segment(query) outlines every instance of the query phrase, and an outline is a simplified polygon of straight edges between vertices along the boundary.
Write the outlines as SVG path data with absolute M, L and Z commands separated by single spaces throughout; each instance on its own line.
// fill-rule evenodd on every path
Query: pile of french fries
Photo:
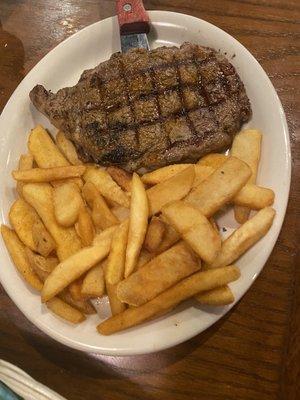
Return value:
M 266 234 L 272 224 L 275 212 L 272 207 L 274 196 L 273 190 L 255 185 L 259 161 L 262 135 L 258 130 L 244 130 L 235 137 L 230 154 L 210 154 L 204 157 L 196 164 L 175 164 L 139 176 L 136 172 L 132 175 L 116 167 L 103 168 L 92 164 L 82 164 L 73 145 L 62 132 L 58 132 L 55 141 L 43 127 L 38 126 L 29 134 L 28 153 L 20 157 L 18 170 L 11 172 L 17 183 L 18 197 L 10 208 L 9 219 L 12 228 L 2 225 L 1 230 L 4 241 L 16 267 L 27 283 L 41 294 L 42 301 L 53 313 L 72 323 L 79 323 L 95 310 L 90 300 L 108 294 L 112 316 L 97 326 L 99 333 L 106 335 L 131 327 L 164 314 L 186 299 L 193 297 L 201 304 L 217 306 L 229 304 L 235 300 L 228 284 L 240 278 L 240 271 L 233 263 L 255 243 Z M 233 205 L 236 220 L 242 225 L 223 241 L 214 219 L 215 214 L 226 205 Z M 256 214 L 250 218 L 250 210 L 258 210 Z

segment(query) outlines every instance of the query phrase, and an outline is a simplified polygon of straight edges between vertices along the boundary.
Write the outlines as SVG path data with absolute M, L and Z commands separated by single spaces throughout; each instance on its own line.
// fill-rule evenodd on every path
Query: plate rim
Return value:
M 96 347 L 92 345 L 82 344 L 75 341 L 58 332 L 35 317 L 31 318 L 30 313 L 22 306 L 21 302 L 17 301 L 13 298 L 13 290 L 7 287 L 0 278 L 1 283 L 6 293 L 22 313 L 31 323 L 53 339 L 67 346 L 81 351 L 94 352 L 104 355 L 125 356 L 147 354 L 164 350 L 184 342 L 200 334 L 213 325 L 226 315 L 229 311 L 247 292 L 262 271 L 276 244 L 283 224 L 287 209 L 289 198 L 291 179 L 291 153 L 290 136 L 285 113 L 280 99 L 269 77 L 260 64 L 248 49 L 230 34 L 213 24 L 200 18 L 192 16 L 188 14 L 169 11 L 152 10 L 148 10 L 150 17 L 154 16 L 163 20 L 164 16 L 172 14 L 175 17 L 179 18 L 183 16 L 195 21 L 200 21 L 217 30 L 224 35 L 228 36 L 230 40 L 237 43 L 246 53 L 263 73 L 273 94 L 276 98 L 281 115 L 281 119 L 284 129 L 284 136 L 286 147 L 286 152 L 285 156 L 287 176 L 288 180 L 286 188 L 287 195 L 282 202 L 282 214 L 280 217 L 276 234 L 274 238 L 274 243 L 264 257 L 264 261 L 258 272 L 253 278 L 247 282 L 246 289 L 243 293 L 237 296 L 235 302 L 226 307 L 226 311 L 218 315 L 213 323 L 208 322 L 203 328 L 196 333 L 193 331 L 186 335 L 184 339 L 181 338 L 159 346 L 159 348 L 152 348 L 151 344 L 143 349 L 127 348 L 102 348 L 100 345 Z M 76 32 L 61 42 L 49 51 L 45 56 L 41 58 L 25 76 L 11 95 L 0 115 L 0 126 L 2 125 L 3 117 L 13 105 L 13 101 L 16 94 L 30 77 L 35 74 L 35 69 L 42 64 L 47 62 L 47 60 L 57 48 L 72 40 L 93 26 L 115 20 L 117 16 L 112 16 L 93 23 Z M 1 156 L 4 154 L 4 146 L 0 152 Z M 4 221 L 2 208 L 1 206 L 2 221 Z

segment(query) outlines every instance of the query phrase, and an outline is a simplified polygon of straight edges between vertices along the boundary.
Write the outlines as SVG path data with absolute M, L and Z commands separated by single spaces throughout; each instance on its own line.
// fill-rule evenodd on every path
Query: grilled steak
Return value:
M 130 171 L 138 170 L 142 167 L 152 169 L 172 163 L 194 161 L 209 152 L 223 150 L 231 144 L 234 135 L 251 116 L 251 107 L 243 85 L 234 68 L 225 57 L 210 48 L 185 43 L 180 47 L 163 47 L 153 50 L 135 49 L 123 54 L 119 53 L 113 54 L 109 60 L 90 70 L 84 71 L 78 83 L 73 87 L 61 89 L 55 95 L 39 84 L 30 92 L 30 97 L 35 107 L 48 117 L 52 124 L 64 132 L 75 145 L 82 160 L 95 162 L 104 165 L 118 165 Z

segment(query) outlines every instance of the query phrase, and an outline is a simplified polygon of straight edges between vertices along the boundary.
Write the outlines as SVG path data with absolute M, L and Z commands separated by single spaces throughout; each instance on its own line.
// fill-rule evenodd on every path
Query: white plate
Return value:
M 164 45 L 179 45 L 185 41 L 189 41 L 213 47 L 227 53 L 245 84 L 253 109 L 253 117 L 248 126 L 262 130 L 264 134 L 261 161 L 258 179 L 259 184 L 271 187 L 276 193 L 275 206 L 277 213 L 273 226 L 268 234 L 239 260 L 238 264 L 241 268 L 242 278 L 231 286 L 238 301 L 244 294 L 262 269 L 277 239 L 283 220 L 287 204 L 290 182 L 290 152 L 289 137 L 284 112 L 273 86 L 264 71 L 254 58 L 240 43 L 220 29 L 202 20 L 186 15 L 168 12 L 153 11 L 149 13 L 154 29 L 150 42 L 152 48 Z M 111 54 L 120 49 L 117 21 L 115 17 L 94 24 L 84 29 L 63 42 L 42 59 L 17 88 L 3 111 L 0 122 L 0 177 L 1 181 L 0 190 L 2 221 L 8 223 L 8 210 L 15 196 L 14 183 L 11 177 L 11 170 L 15 168 L 20 154 L 26 151 L 26 144 L 28 133 L 37 123 L 41 123 L 54 132 L 53 127 L 30 104 L 28 94 L 35 84 L 40 83 L 55 91 L 63 87 L 76 84 L 82 70 L 96 66 L 101 61 L 108 59 Z M 98 316 L 89 317 L 86 322 L 74 327 L 60 320 L 49 312 L 41 305 L 39 296 L 26 285 L 15 270 L 2 241 L 0 250 L 1 258 L 0 279 L 9 296 L 30 321 L 53 338 L 69 346 L 77 349 L 109 355 L 129 355 L 153 352 L 176 345 L 198 334 L 214 323 L 228 311 L 230 307 L 210 309 L 198 306 L 192 302 L 183 304 L 170 314 L 157 320 L 108 337 L 100 336 L 96 331 L 96 324 L 100 321 Z M 221 223 L 230 228 L 234 227 L 232 216 L 226 216 Z

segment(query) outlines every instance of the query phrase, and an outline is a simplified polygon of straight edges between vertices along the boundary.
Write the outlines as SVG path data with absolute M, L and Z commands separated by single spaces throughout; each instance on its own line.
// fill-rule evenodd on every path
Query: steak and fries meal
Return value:
M 132 327 L 167 313 L 186 299 L 193 298 L 197 305 L 223 306 L 234 302 L 234 295 L 229 285 L 240 277 L 238 259 L 270 230 L 275 215 L 273 190 L 256 184 L 261 149 L 262 135 L 259 130 L 241 128 L 251 117 L 251 107 L 243 84 L 235 69 L 225 56 L 209 48 L 186 43 L 179 47 L 162 47 L 154 50 L 134 49 L 122 54 L 117 53 L 93 69 L 84 71 L 76 86 L 59 90 L 55 95 L 39 84 L 29 93 L 32 102 L 58 130 L 54 139 L 40 124 L 30 132 L 27 144 L 28 152 L 20 157 L 18 169 L 12 172 L 18 195 L 9 212 L 10 227 L 2 224 L 1 233 L 12 260 L 25 281 L 40 294 L 42 302 L 56 315 L 75 324 L 84 321 L 88 315 L 96 312 L 90 300 L 108 295 L 112 316 L 97 326 L 99 333 L 107 335 Z M 217 214 L 226 207 L 233 207 L 235 219 L 241 225 L 224 239 L 215 220 Z

